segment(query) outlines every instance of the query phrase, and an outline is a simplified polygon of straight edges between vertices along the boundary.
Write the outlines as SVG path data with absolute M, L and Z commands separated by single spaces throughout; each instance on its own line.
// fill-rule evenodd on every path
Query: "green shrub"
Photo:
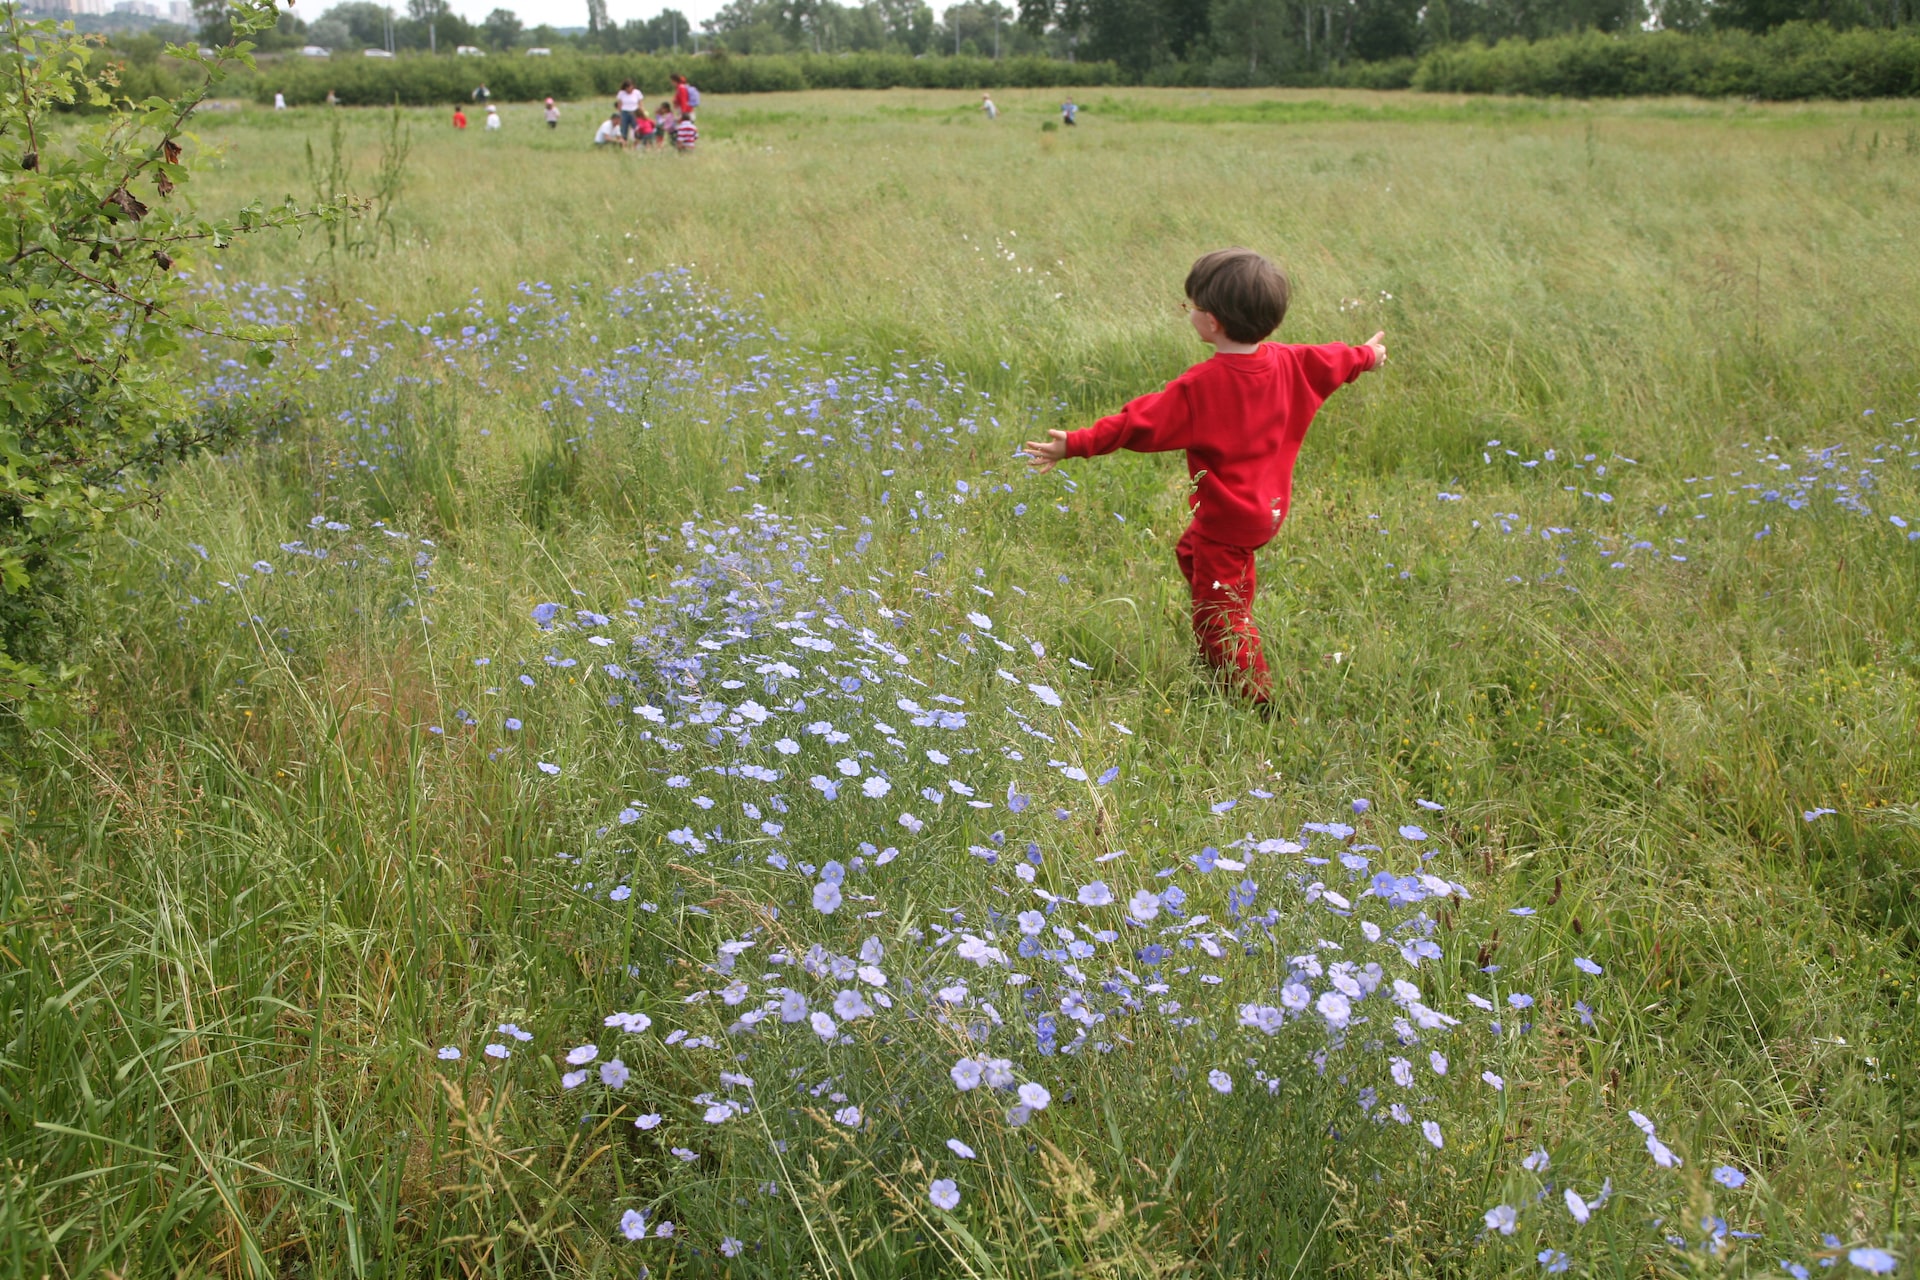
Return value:
M 1510 40 L 1493 45 L 1462 45 L 1436 50 L 1423 57 L 1411 79 L 1414 88 L 1429 91 L 1579 97 L 1611 97 L 1660 95 L 1737 96 L 1771 100 L 1900 97 L 1920 95 L 1920 31 L 1833 30 L 1824 26 L 1793 22 L 1763 36 L 1736 31 L 1697 35 L 1663 32 L 1611 35 L 1594 32 L 1534 42 Z
M 191 293 L 182 270 L 191 251 L 300 219 L 297 209 L 250 206 L 225 221 L 203 221 L 171 195 L 192 176 L 181 140 L 187 120 L 234 60 L 244 64 L 251 46 L 241 42 L 212 57 L 176 48 L 175 59 L 198 70 L 198 87 L 166 92 L 178 79 L 150 63 L 122 75 L 83 38 L 48 21 L 26 22 L 8 5 L 0 87 L 0 223 L 7 231 L 9 253 L 0 260 L 0 618 L 0 703 L 35 698 L 57 682 L 47 672 L 62 658 L 61 589 L 86 553 L 89 535 L 151 496 L 149 482 L 167 462 L 236 435 L 238 418 L 204 408 L 165 358 L 192 335 L 225 334 L 256 342 L 273 336 L 261 329 L 231 327 L 219 305 Z M 274 0 L 237 0 L 231 12 L 238 36 L 274 23 Z M 268 362 L 272 349 L 256 345 L 255 357 Z M 60 113 L 87 113 L 62 123 Z
M 673 72 L 687 73 L 705 93 L 738 94 L 824 89 L 883 89 L 899 87 L 957 89 L 1101 85 L 1117 83 L 1123 78 L 1111 63 L 1069 63 L 1045 59 L 917 58 L 892 54 L 707 56 L 599 55 L 557 51 L 552 56 L 497 55 L 482 60 L 423 55 L 378 60 L 343 54 L 324 60 L 285 60 L 262 68 L 254 81 L 253 95 L 264 104 L 281 91 L 293 105 L 322 103 L 330 89 L 344 105 L 435 105 L 469 100 L 474 89 L 484 81 L 495 99 L 506 101 L 577 100 L 610 96 L 630 77 L 649 95 L 669 93 Z

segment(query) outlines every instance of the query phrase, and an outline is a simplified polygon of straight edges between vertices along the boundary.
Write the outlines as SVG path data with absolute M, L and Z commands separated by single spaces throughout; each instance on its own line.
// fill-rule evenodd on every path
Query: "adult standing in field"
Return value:
M 997 119 L 997 108 L 990 96 L 990 92 L 983 93 L 982 105 L 981 109 L 989 121 Z
M 620 127 L 623 140 L 631 141 L 636 132 L 637 115 L 641 109 L 644 96 L 631 79 L 625 81 L 615 96 L 615 106 L 620 116 Z
M 325 100 L 327 106 L 334 107 L 338 105 L 338 99 L 335 90 L 330 88 L 327 93 Z
M 476 89 L 472 91 L 471 98 L 474 101 L 483 103 L 489 101 L 491 96 L 488 86 L 483 82 Z
M 684 75 L 676 73 L 671 77 L 674 84 L 673 107 L 676 116 L 691 119 L 696 115 L 700 100 L 699 90 L 691 84 Z

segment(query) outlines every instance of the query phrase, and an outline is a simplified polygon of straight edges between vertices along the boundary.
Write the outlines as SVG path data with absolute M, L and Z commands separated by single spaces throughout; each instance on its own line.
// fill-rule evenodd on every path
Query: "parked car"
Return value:
M 461 45 L 456 47 L 455 52 L 457 56 L 462 56 L 479 57 L 484 56 L 484 50 L 474 46 Z
M 393 52 L 383 49 L 368 48 L 364 52 L 364 56 L 371 58 L 375 58 L 390 59 L 396 57 Z
M 330 58 L 331 49 L 315 45 L 307 45 L 300 50 L 302 56 L 313 58 Z
M 526 50 L 527 56 L 551 56 L 551 49 L 546 47 L 531 47 Z

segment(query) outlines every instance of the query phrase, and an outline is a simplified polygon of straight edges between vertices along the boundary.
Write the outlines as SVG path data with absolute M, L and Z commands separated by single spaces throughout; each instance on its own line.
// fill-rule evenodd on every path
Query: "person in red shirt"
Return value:
M 457 104 L 453 114 L 453 125 L 456 130 L 463 130 L 467 128 L 468 121 L 463 109 Z
M 1195 262 L 1185 283 L 1189 321 L 1202 342 L 1214 347 L 1214 355 L 1189 369 L 1160 391 L 1131 400 L 1121 411 L 1077 432 L 1050 430 L 1048 441 L 1025 444 L 1031 467 L 1045 473 L 1067 457 L 1092 457 L 1124 449 L 1142 452 L 1185 450 L 1192 484 L 1188 500 L 1194 517 L 1175 548 L 1192 596 L 1192 625 L 1203 655 L 1239 691 L 1261 704 L 1269 700 L 1271 681 L 1251 607 L 1256 588 L 1255 551 L 1272 539 L 1288 513 L 1293 468 L 1304 437 L 1319 407 L 1336 389 L 1381 366 L 1386 354 L 1381 331 L 1364 344 L 1292 345 L 1264 342 L 1284 318 L 1290 291 L 1285 275 L 1253 250 L 1234 248 L 1206 254 Z

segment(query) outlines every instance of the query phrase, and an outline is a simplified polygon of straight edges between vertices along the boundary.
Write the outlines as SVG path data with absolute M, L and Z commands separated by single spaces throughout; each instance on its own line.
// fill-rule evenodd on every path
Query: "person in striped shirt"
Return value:
M 698 141 L 698 128 L 690 114 L 682 114 L 673 130 L 673 140 L 676 147 L 682 151 L 689 152 L 695 149 Z

